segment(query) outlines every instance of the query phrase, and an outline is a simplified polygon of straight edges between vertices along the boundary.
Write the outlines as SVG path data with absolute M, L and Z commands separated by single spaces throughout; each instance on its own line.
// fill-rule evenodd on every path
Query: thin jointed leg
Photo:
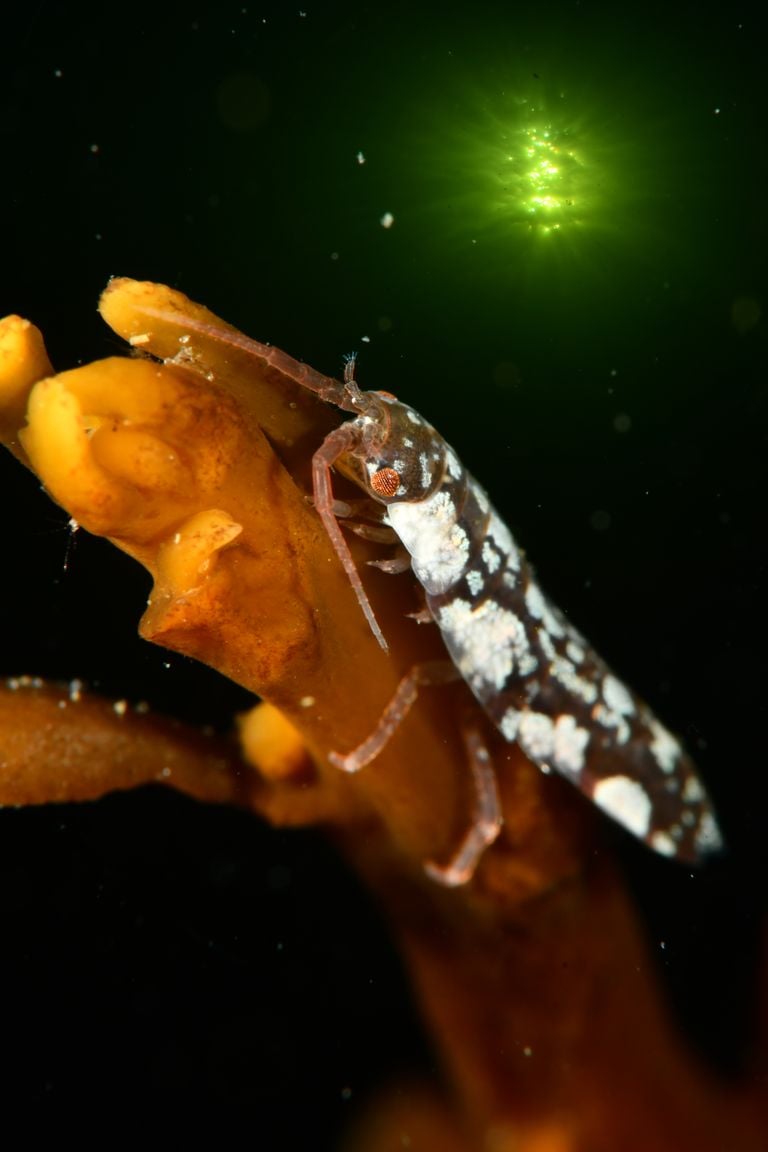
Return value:
M 420 663 L 413 666 L 401 680 L 392 698 L 385 708 L 373 732 L 360 744 L 347 754 L 331 752 L 328 758 L 333 765 L 349 773 L 357 772 L 377 757 L 405 718 L 418 696 L 419 688 L 450 683 L 461 678 L 460 673 L 449 660 Z
M 458 886 L 468 882 L 473 875 L 483 853 L 497 838 L 501 830 L 503 819 L 495 773 L 489 752 L 477 728 L 471 727 L 463 731 L 464 742 L 472 773 L 474 792 L 472 822 L 459 847 L 446 866 L 430 861 L 425 864 L 425 870 L 431 878 L 447 886 Z
M 498 837 L 502 823 L 502 815 L 495 773 L 489 752 L 478 729 L 473 726 L 465 726 L 462 733 L 472 775 L 474 794 L 471 824 L 456 852 L 445 866 L 431 861 L 425 864 L 425 870 L 432 879 L 447 886 L 458 886 L 470 880 L 484 851 Z M 348 773 L 358 772 L 378 756 L 407 715 L 417 698 L 419 688 L 449 683 L 461 678 L 458 670 L 448 660 L 415 665 L 401 680 L 392 698 L 384 710 L 374 731 L 352 751 L 344 755 L 334 752 L 329 753 L 329 761 Z

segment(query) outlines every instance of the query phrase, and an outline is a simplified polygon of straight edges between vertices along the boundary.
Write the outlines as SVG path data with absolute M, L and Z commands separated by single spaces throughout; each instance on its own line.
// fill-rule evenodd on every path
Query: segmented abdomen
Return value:
M 614 674 L 541 591 L 530 568 L 481 487 L 460 464 L 453 452 L 441 442 L 439 455 L 446 465 L 440 488 L 426 499 L 389 504 L 388 519 L 412 557 L 413 570 L 425 588 L 429 609 L 440 628 L 449 654 L 481 705 L 506 739 L 517 742 L 526 755 L 545 771 L 554 770 L 570 780 L 609 815 L 660 854 L 693 860 L 720 847 L 721 841 L 712 806 L 691 761 L 678 742 L 645 705 Z

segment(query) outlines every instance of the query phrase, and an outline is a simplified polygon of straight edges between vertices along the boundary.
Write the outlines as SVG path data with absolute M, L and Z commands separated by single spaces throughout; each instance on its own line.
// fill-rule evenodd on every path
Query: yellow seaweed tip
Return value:
M 33 385 L 53 372 L 40 331 L 29 321 L 17 315 L 10 315 L 0 319 L 0 438 L 14 447 L 18 430 L 23 425 L 28 392 Z
M 305 744 L 299 732 L 280 710 L 266 702 L 261 702 L 248 712 L 238 717 L 238 727 L 241 744 L 246 760 L 257 769 L 263 778 L 275 782 L 300 775 L 306 771 L 308 766 L 308 756 Z
M 210 509 L 192 515 L 159 549 L 157 560 L 157 580 L 162 594 L 175 598 L 191 596 L 209 574 L 218 553 L 240 535 L 243 529 L 226 511 Z
M 105 488 L 106 480 L 100 468 L 94 464 L 91 456 L 89 439 L 78 400 L 59 378 L 51 377 L 36 384 L 30 394 L 27 412 L 27 427 L 20 431 L 19 438 L 34 468 L 51 494 L 74 511 L 83 507 L 87 508 L 94 500 L 94 493 Z
M 41 333 L 31 322 L 17 315 L 10 315 L 0 319 L 0 395 L 4 403 L 17 392 L 27 388 L 38 380 L 52 372 L 52 367 L 48 358 Z

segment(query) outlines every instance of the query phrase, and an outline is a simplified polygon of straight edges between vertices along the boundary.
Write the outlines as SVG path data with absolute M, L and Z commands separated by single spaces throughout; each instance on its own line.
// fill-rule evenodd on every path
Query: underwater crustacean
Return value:
M 411 568 L 425 591 L 427 619 L 437 623 L 451 659 L 409 668 L 373 732 L 356 749 L 343 755 L 329 750 L 330 761 L 347 772 L 355 772 L 376 758 L 415 702 L 420 685 L 441 684 L 461 675 L 498 729 L 546 773 L 553 769 L 575 784 L 605 812 L 660 854 L 693 861 L 722 846 L 713 808 L 689 757 L 643 702 L 622 684 L 559 610 L 542 593 L 529 564 L 478 482 L 467 472 L 452 449 L 422 416 L 387 392 L 362 392 L 354 379 L 355 356 L 347 357 L 343 384 L 318 373 L 279 350 L 197 318 L 189 332 L 252 358 L 255 370 L 264 365 L 354 417 L 330 431 L 313 455 L 313 493 L 315 506 L 376 639 L 386 652 L 387 645 L 338 522 L 349 506 L 334 505 L 330 470 L 335 469 L 361 487 L 371 502 L 364 508 L 358 500 L 351 528 L 370 539 L 399 542 L 404 555 L 368 563 L 394 574 Z M 485 847 L 497 837 L 502 822 L 494 773 L 481 735 L 474 729 L 465 738 L 476 794 L 470 829 L 447 866 L 428 865 L 429 874 L 447 884 L 466 883 Z M 159 321 L 163 315 L 153 310 L 147 318 Z
M 315 504 L 331 534 L 334 522 L 331 502 L 320 500 L 332 465 L 355 480 L 385 510 L 382 518 L 408 552 L 414 573 L 424 588 L 429 617 L 438 624 L 453 664 L 497 728 L 546 773 L 552 768 L 571 781 L 601 809 L 660 854 L 695 860 L 722 846 L 714 811 L 692 764 L 677 741 L 608 668 L 565 617 L 541 592 L 530 565 L 485 493 L 441 437 L 419 414 L 387 393 L 362 393 L 353 380 L 353 359 L 348 360 L 343 393 L 337 388 L 332 402 L 356 413 L 356 418 L 331 433 L 315 455 Z M 430 682 L 429 676 L 414 670 L 405 677 L 376 732 L 353 752 L 332 759 L 347 771 L 357 771 L 376 756 L 396 725 L 402 722 L 420 684 Z M 482 770 L 482 748 L 478 748 L 479 813 L 475 840 L 481 845 L 498 833 L 501 815 L 496 812 L 495 785 Z M 476 862 L 469 851 L 449 875 L 451 882 L 467 880 Z M 335 542 L 343 561 L 349 555 L 336 529 Z M 356 591 L 365 611 L 368 602 L 358 580 Z
M 155 585 L 140 629 L 146 638 L 204 661 L 269 701 L 245 720 L 242 735 L 249 765 L 184 731 L 85 698 L 60 709 L 61 694 L 16 684 L 0 696 L 0 733 L 15 740 L 0 772 L 0 802 L 27 803 L 97 795 L 153 778 L 205 798 L 242 804 L 279 824 L 324 823 L 385 906 L 455 1089 L 459 1147 L 513 1149 L 713 1151 L 725 1146 L 751 1152 L 764 1146 L 765 1116 L 761 1104 L 716 1084 L 685 1048 L 663 1008 L 629 902 L 605 854 L 594 854 L 594 819 L 565 783 L 543 775 L 502 733 L 489 729 L 485 738 L 497 768 L 504 828 L 467 885 L 452 889 L 436 886 L 423 873 L 423 860 L 451 859 L 470 804 L 460 712 L 484 719 L 462 680 L 427 693 L 365 771 L 349 775 L 328 762 L 328 751 L 355 747 L 377 726 L 383 705 L 412 666 L 444 656 L 438 630 L 421 628 L 408 616 L 420 607 L 414 581 L 372 573 L 366 589 L 391 651 L 384 653 L 359 610 L 349 580 L 308 497 L 311 455 L 338 424 L 337 414 L 306 386 L 253 357 L 244 339 L 222 340 L 230 328 L 180 294 L 156 285 L 114 280 L 102 299 L 102 313 L 115 330 L 152 359 L 113 358 L 54 376 L 35 328 L 14 318 L 0 330 L 0 434 L 12 450 L 37 472 L 50 494 L 86 529 L 108 537 L 150 569 Z M 376 557 L 375 542 L 353 534 L 348 544 L 357 568 Z M 68 748 L 66 779 L 58 778 L 61 747 Z M 78 756 L 90 739 L 97 756 Z

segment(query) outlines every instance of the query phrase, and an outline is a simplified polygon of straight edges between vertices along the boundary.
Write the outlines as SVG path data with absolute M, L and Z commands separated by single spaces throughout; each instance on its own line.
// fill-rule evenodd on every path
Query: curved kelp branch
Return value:
M 56 785 L 50 746 L 31 743 L 0 787 L 21 803 L 91 796 L 152 778 L 205 798 L 243 803 L 280 824 L 324 823 L 380 896 L 403 946 L 429 1022 L 458 1088 L 464 1146 L 506 1149 L 673 1150 L 762 1147 L 760 1124 L 749 1102 L 728 1094 L 695 1065 L 666 1019 L 627 900 L 606 863 L 595 864 L 594 816 L 567 784 L 544 776 L 495 733 L 486 734 L 498 771 L 504 828 L 468 885 L 447 891 L 425 876 L 424 862 L 448 859 L 466 830 L 473 799 L 462 739 L 463 717 L 484 724 L 463 683 L 428 688 L 377 760 L 352 776 L 337 770 L 327 756 L 354 748 L 371 732 L 405 671 L 444 654 L 436 631 L 411 618 L 421 607 L 413 579 L 366 568 L 366 560 L 382 558 L 380 545 L 346 534 L 391 651 L 384 654 L 363 617 L 352 588 L 309 500 L 311 454 L 344 416 L 317 397 L 323 379 L 307 368 L 312 383 L 305 389 L 280 371 L 280 356 L 259 357 L 247 340 L 198 305 L 164 286 L 116 280 L 100 302 L 103 316 L 143 357 L 112 358 L 52 377 L 39 332 L 14 317 L 0 327 L 0 430 L 7 445 L 36 472 L 53 498 L 87 530 L 107 537 L 149 569 L 155 585 L 140 630 L 147 639 L 205 662 L 268 701 L 243 721 L 241 734 L 250 770 L 209 747 L 207 754 L 140 718 L 108 717 L 108 704 L 78 714 L 56 707 L 72 769 L 69 791 Z M 77 787 L 78 738 L 107 729 L 103 739 L 141 743 L 132 771 L 124 758 L 101 757 L 97 781 Z M 10 730 L 7 707 L 15 707 L 22 746 L 36 719 L 17 691 L 0 711 L 0 737 Z M 177 757 L 170 778 L 159 772 L 176 738 Z M 24 791 L 24 771 L 37 781 Z
M 55 802 L 72 802 L 96 799 L 108 791 L 123 790 L 151 783 L 169 785 L 206 802 L 248 804 L 253 779 L 234 742 L 200 732 L 122 701 L 113 703 L 86 692 L 77 680 L 65 685 L 47 684 L 30 677 L 17 677 L 0 684 L 0 732 L 2 736 L 2 765 L 0 769 L 0 805 L 14 807 Z

